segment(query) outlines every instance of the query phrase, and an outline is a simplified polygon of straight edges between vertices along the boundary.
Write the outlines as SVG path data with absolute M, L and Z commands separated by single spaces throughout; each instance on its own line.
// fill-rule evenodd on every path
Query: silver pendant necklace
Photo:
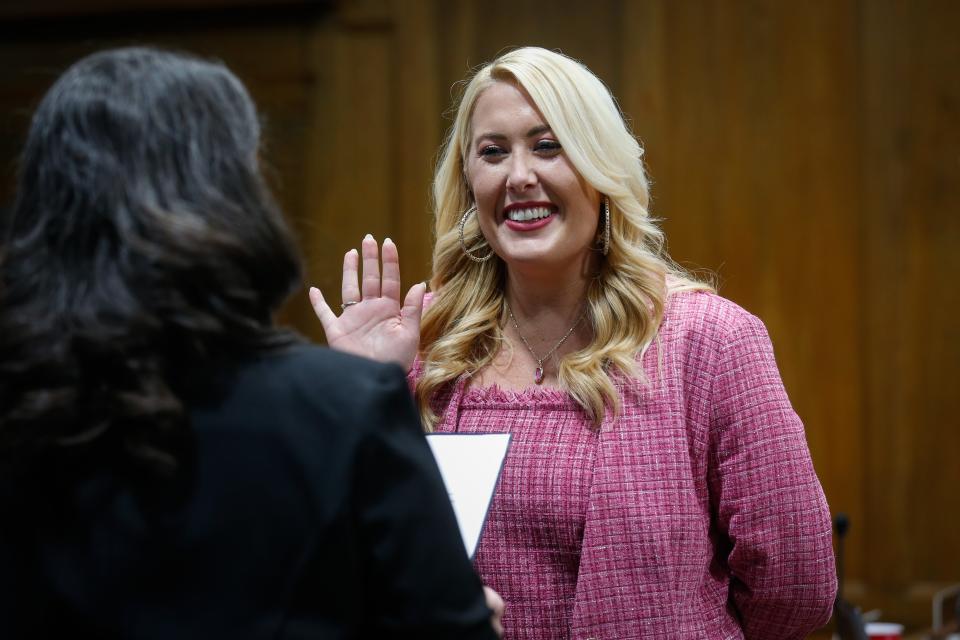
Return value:
M 534 380 L 537 385 L 541 385 L 545 377 L 543 365 L 543 362 L 556 352 L 559 348 L 570 336 L 585 316 L 586 310 L 583 311 L 575 322 L 570 328 L 549 352 L 542 357 L 538 356 L 527 340 L 523 335 L 518 323 L 512 311 L 508 302 L 504 298 L 504 304 L 522 342 L 537 362 L 537 366 L 534 373 Z

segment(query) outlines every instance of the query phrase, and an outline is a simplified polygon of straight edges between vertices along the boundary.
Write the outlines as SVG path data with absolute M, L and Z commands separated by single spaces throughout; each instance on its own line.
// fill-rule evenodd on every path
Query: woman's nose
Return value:
M 511 160 L 510 171 L 507 180 L 507 187 L 512 190 L 517 191 L 522 191 L 537 184 L 537 175 L 529 159 L 523 153 L 517 153 L 512 156 Z

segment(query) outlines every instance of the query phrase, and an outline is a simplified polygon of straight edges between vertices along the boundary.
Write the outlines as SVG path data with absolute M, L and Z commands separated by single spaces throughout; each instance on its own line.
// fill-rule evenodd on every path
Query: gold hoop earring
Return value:
M 464 235 L 464 227 L 470 215 L 477 212 L 477 208 L 475 204 L 469 208 L 462 216 L 459 223 L 459 240 L 463 253 L 471 260 L 478 263 L 483 263 L 490 259 L 495 253 L 491 250 L 485 257 L 478 257 L 470 251 L 466 245 Z
M 610 245 L 611 223 L 610 215 L 609 198 L 604 195 L 602 202 L 602 214 L 604 218 L 604 227 L 601 242 L 601 250 L 604 257 L 608 254 Z

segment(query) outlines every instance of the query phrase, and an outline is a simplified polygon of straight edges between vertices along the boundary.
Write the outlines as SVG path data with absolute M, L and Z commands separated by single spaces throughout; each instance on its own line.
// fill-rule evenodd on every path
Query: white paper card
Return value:
M 472 559 L 479 541 L 486 517 L 510 442 L 510 433 L 474 434 L 436 433 L 427 435 L 427 439 L 444 480 L 468 555 Z

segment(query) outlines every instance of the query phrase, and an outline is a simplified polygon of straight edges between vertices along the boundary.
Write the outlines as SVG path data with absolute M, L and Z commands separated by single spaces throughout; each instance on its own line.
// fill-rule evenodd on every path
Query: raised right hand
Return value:
M 395 244 L 389 239 L 384 240 L 382 248 L 382 279 L 377 241 L 369 233 L 360 244 L 363 264 L 362 284 L 358 278 L 360 257 L 355 248 L 344 255 L 341 295 L 344 303 L 357 302 L 346 306 L 339 317 L 333 312 L 318 289 L 311 286 L 309 293 L 310 301 L 326 335 L 328 345 L 332 348 L 385 362 L 397 362 L 408 371 L 412 365 L 419 345 L 420 322 L 426 285 L 420 282 L 410 289 L 401 303 L 400 297 L 401 289 L 398 252 Z

